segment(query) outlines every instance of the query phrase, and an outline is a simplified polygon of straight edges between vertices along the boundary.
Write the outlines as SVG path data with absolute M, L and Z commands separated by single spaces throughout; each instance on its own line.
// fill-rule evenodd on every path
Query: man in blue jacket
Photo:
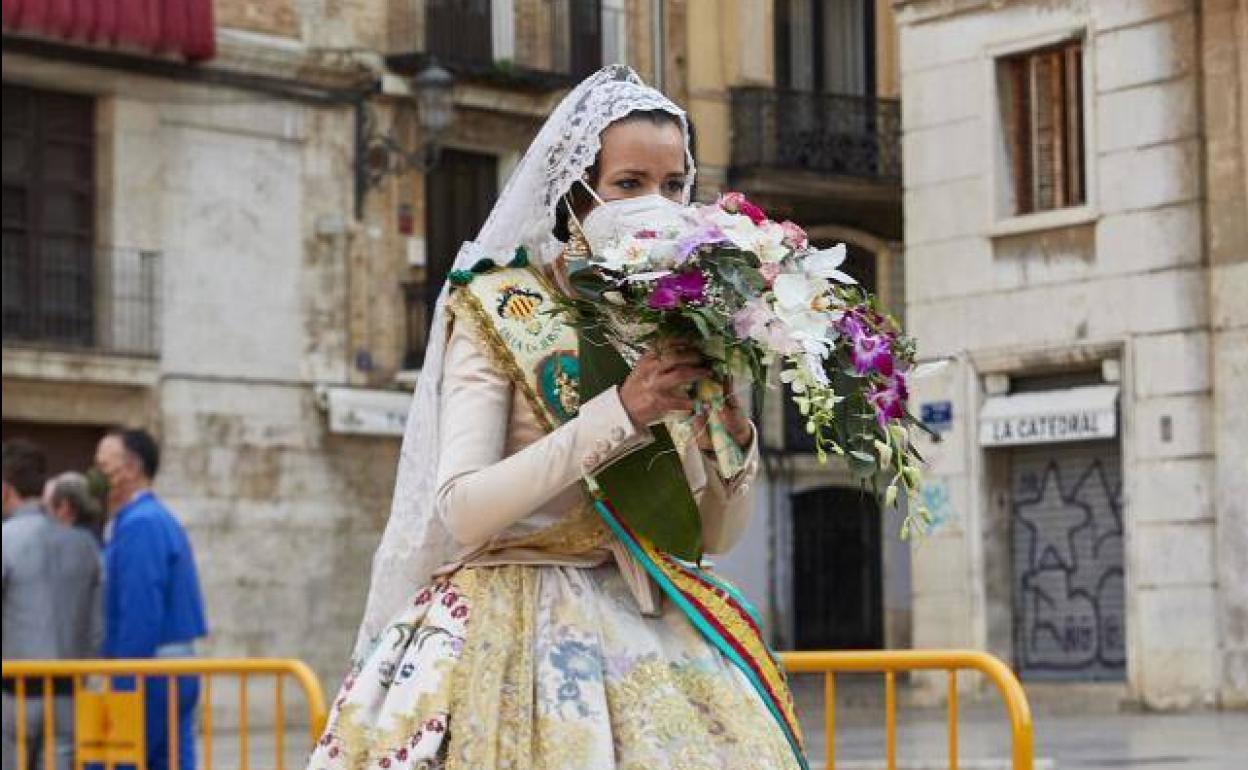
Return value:
M 109 484 L 108 505 L 110 516 L 104 554 L 105 577 L 103 657 L 112 658 L 190 657 L 194 655 L 194 640 L 206 634 L 203 603 L 191 546 L 183 528 L 150 488 L 159 468 L 159 450 L 152 436 L 143 430 L 115 430 L 106 435 L 97 446 L 95 464 Z M 168 681 L 162 678 L 151 678 L 145 683 L 147 763 L 149 770 L 164 770 L 169 766 Z M 194 770 L 194 711 L 198 696 L 198 679 L 179 676 L 177 717 L 179 770 Z M 118 681 L 119 689 L 133 687 L 133 682 Z

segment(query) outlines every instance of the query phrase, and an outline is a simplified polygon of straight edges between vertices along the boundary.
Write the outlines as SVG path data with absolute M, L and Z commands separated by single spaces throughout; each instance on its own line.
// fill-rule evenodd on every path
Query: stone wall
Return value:
M 1216 555 L 1220 595 L 1216 610 L 1221 623 L 1221 700 L 1228 707 L 1248 707 L 1248 473 L 1248 371 L 1248 3 L 1243 0 L 1207 0 L 1203 5 L 1200 26 L 1203 80 L 1201 99 L 1205 119 L 1206 241 L 1208 250 L 1211 323 L 1209 345 L 1212 362 L 1213 410 L 1211 421 L 1215 454 L 1210 499 L 1217 512 Z
M 1158 708 L 1214 703 L 1219 689 L 1219 599 L 1227 611 L 1227 577 L 1246 582 L 1237 556 L 1224 555 L 1220 593 L 1215 538 L 1244 526 L 1242 495 L 1222 490 L 1218 468 L 1231 468 L 1244 451 L 1243 435 L 1214 426 L 1234 417 L 1233 377 L 1243 370 L 1242 301 L 1218 301 L 1232 282 L 1205 243 L 1214 219 L 1243 222 L 1243 167 L 1230 168 L 1239 144 L 1217 156 L 1229 201 L 1210 212 L 1202 185 L 1207 148 L 1202 142 L 1202 87 L 1201 30 L 1211 28 L 1210 15 L 1185 0 L 1143 2 L 960 3 L 957 15 L 945 3 L 899 3 L 905 142 L 907 315 L 925 356 L 951 360 L 951 372 L 919 386 L 916 401 L 951 399 L 961 420 L 948 440 L 935 447 L 931 480 L 947 488 L 956 517 L 915 554 L 915 646 L 986 645 L 990 625 L 982 534 L 991 524 L 987 457 L 975 443 L 975 415 L 983 394 L 979 377 L 987 368 L 1014 373 L 1104 356 L 1119 357 L 1123 365 L 1122 408 L 1128 596 L 1128 681 L 1131 694 Z M 991 57 L 1052 42 L 1069 34 L 1084 38 L 1089 205 L 1023 221 L 999 216 L 1002 169 Z M 1228 232 L 1225 254 L 1244 255 L 1242 236 Z M 1232 36 L 1236 26 L 1212 23 Z M 1216 93 L 1235 93 L 1234 80 Z

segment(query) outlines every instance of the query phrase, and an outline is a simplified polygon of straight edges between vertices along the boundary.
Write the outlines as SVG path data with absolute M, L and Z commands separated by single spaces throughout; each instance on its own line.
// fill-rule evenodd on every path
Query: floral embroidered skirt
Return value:
M 391 625 L 367 659 L 355 663 L 333 705 L 327 729 L 313 753 L 307 770 L 490 770 L 496 768 L 563 770 L 623 768 L 629 770 L 798 768 L 798 764 L 782 732 L 742 674 L 710 645 L 670 603 L 660 617 L 643 616 L 614 563 L 591 569 L 541 566 L 478 567 L 461 570 L 448 581 L 422 590 Z

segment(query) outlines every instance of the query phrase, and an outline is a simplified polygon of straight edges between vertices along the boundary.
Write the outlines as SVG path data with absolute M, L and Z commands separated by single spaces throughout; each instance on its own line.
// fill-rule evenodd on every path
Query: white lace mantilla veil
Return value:
M 518 246 L 525 246 L 532 262 L 543 265 L 553 260 L 564 245 L 553 236 L 557 208 L 564 195 L 597 159 L 602 130 L 633 111 L 661 110 L 677 116 L 685 132 L 687 170 L 684 197 L 687 204 L 695 173 L 685 112 L 661 93 L 645 84 L 632 69 L 622 65 L 609 65 L 581 82 L 556 107 L 511 175 L 477 238 L 461 245 L 452 269 L 465 269 L 485 257 L 505 264 Z M 435 511 L 436 480 L 441 444 L 439 438 L 439 406 L 447 330 L 446 305 L 447 289 L 445 283 L 436 305 L 424 364 L 416 387 L 402 444 L 396 483 L 389 519 L 373 561 L 370 588 L 354 653 L 357 660 L 367 654 L 387 623 L 430 577 L 434 571 L 452 558 L 457 548 Z

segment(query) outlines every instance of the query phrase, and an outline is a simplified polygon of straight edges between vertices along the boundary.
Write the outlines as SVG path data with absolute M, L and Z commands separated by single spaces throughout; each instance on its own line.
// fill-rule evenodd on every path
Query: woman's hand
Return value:
M 749 417 L 736 394 L 731 389 L 731 383 L 724 383 L 726 396 L 723 407 L 717 412 L 725 428 L 736 444 L 744 450 L 752 438 L 753 429 Z M 693 423 L 699 449 L 706 452 L 713 452 L 714 448 L 707 423 L 711 414 L 705 409 L 694 416 Z
M 702 355 L 689 343 L 681 341 L 669 341 L 644 354 L 620 387 L 619 394 L 624 407 L 636 427 L 641 428 L 657 421 L 670 412 L 688 412 L 693 410 L 693 400 L 689 393 L 690 385 L 712 373 L 705 366 Z

